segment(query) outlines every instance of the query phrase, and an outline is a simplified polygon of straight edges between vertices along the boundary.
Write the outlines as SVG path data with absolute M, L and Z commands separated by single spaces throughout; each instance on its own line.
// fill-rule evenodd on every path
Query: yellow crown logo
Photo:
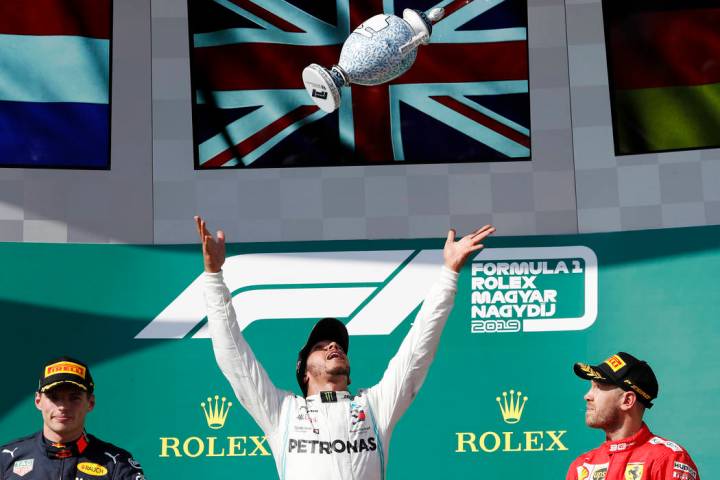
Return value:
M 518 391 L 510 390 L 508 399 L 508 392 L 502 392 L 502 402 L 500 397 L 496 397 L 496 400 L 499 406 L 505 423 L 512 424 L 518 423 L 520 421 L 524 407 L 528 399 L 528 396 L 522 397 L 522 392 Z
M 226 397 L 222 397 L 220 402 L 219 399 L 219 395 L 215 395 L 214 400 L 210 397 L 207 398 L 207 406 L 204 401 L 200 404 L 204 412 L 208 427 L 212 429 L 220 429 L 224 426 L 229 410 L 232 405 L 232 402 L 226 402 Z

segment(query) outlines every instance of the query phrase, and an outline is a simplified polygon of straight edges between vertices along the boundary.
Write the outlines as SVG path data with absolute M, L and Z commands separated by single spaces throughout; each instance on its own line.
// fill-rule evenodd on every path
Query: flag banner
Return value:
M 526 0 L 372 0 L 189 0 L 195 165 L 197 169 L 366 165 L 408 163 L 449 163 L 529 160 L 531 147 L 528 78 L 527 11 Z M 430 43 L 419 47 L 415 63 L 407 72 L 383 85 L 341 87 L 341 107 L 330 114 L 318 108 L 305 90 L 301 71 L 313 62 L 328 68 L 338 63 L 343 43 L 355 28 L 378 13 L 401 15 L 405 8 L 427 11 L 436 6 L 444 7 L 447 15 L 434 25 Z
M 720 370 L 717 273 L 720 268 L 720 226 L 583 235 L 492 237 L 485 242 L 488 247 L 466 263 L 459 276 L 455 302 L 424 385 L 394 430 L 387 457 L 388 479 L 474 478 L 555 480 L 564 478 L 572 459 L 605 441 L 604 432 L 584 425 L 585 395 L 590 383 L 575 377 L 574 362 L 598 363 L 622 350 L 649 362 L 659 379 L 660 394 L 644 417 L 654 432 L 683 446 L 691 453 L 703 478 L 720 478 L 720 460 L 715 443 L 716 425 L 707 409 L 720 399 L 720 385 L 711 373 Z M 267 438 L 241 405 L 216 363 L 208 336 L 200 245 L 155 246 L 0 243 L 0 326 L 0 355 L 7 366 L 0 403 L 0 444 L 41 429 L 42 421 L 32 397 L 46 361 L 65 354 L 87 362 L 95 382 L 96 406 L 88 416 L 88 432 L 128 449 L 142 464 L 149 479 L 278 478 Z M 346 324 L 350 336 L 351 394 L 377 384 L 410 328 L 432 283 L 440 276 L 444 238 L 383 241 L 345 241 L 229 244 L 223 274 L 233 298 L 240 329 L 276 387 L 300 394 L 295 375 L 297 355 L 317 319 L 332 315 Z
M 603 5 L 615 150 L 617 155 L 635 154 L 679 150 L 713 148 L 720 146 L 720 64 L 717 60 L 720 56 L 720 2 L 705 0 L 689 2 L 675 0 L 659 2 L 644 1 L 624 2 L 604 0 Z
M 0 5 L 0 143 L 0 166 L 34 168 L 110 169 L 110 61 L 112 0 L 4 0 Z

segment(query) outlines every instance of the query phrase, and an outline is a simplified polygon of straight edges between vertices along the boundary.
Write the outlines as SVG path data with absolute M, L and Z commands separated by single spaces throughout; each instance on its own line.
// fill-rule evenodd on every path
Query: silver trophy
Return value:
M 426 13 L 410 9 L 403 10 L 403 18 L 386 14 L 378 14 L 365 21 L 352 32 L 343 45 L 338 64 L 329 69 L 316 64 L 311 64 L 302 71 L 302 78 L 307 91 L 317 106 L 327 112 L 332 112 L 339 107 L 341 100 L 340 87 L 354 84 L 370 86 L 385 83 L 405 73 L 412 65 L 416 59 L 418 46 L 429 42 L 432 31 L 432 25 L 443 17 L 445 11 L 441 8 L 435 8 Z

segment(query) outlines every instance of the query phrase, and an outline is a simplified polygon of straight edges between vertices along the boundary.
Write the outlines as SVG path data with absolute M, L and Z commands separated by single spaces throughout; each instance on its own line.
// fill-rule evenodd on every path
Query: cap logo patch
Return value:
M 638 394 L 640 395 L 647 400 L 651 400 L 652 397 L 642 389 L 636 385 L 628 379 L 625 379 L 624 382 L 626 384 L 634 391 Z
M 597 371 L 590 366 L 586 364 L 579 364 L 580 369 L 589 377 L 593 380 L 605 380 L 605 377 L 604 377 Z
M 77 470 L 92 476 L 102 476 L 107 475 L 108 471 L 107 468 L 95 463 L 86 462 L 82 462 L 77 465 Z
M 616 372 L 625 366 L 626 364 L 618 355 L 614 355 L 603 362 L 606 364 L 611 368 L 613 372 Z
M 73 362 L 63 361 L 50 365 L 45 368 L 45 372 L 44 377 L 46 378 L 53 375 L 67 373 L 75 375 L 80 377 L 84 380 L 86 377 L 86 368 L 80 365 Z

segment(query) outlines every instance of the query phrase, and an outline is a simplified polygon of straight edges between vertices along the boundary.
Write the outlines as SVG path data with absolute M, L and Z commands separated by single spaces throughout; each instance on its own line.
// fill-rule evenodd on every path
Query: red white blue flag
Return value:
M 530 159 L 527 29 L 527 8 L 525 0 L 358 0 L 190 0 L 190 18 L 194 99 L 193 115 L 196 168 L 361 165 L 400 163 L 447 163 Z M 329 114 L 317 108 L 304 89 L 300 72 L 314 62 L 328 68 L 338 62 L 342 44 L 356 26 L 379 12 L 401 16 L 404 7 L 425 11 L 437 6 L 446 8 L 446 17 L 434 26 L 430 45 L 420 46 L 417 59 L 409 71 L 389 83 L 373 87 L 359 86 L 343 87 L 340 110 Z
M 109 103 L 111 0 L 1 0 L 0 5 L 0 165 L 18 167 L 71 168 L 103 169 L 109 167 L 109 147 L 110 107 Z

